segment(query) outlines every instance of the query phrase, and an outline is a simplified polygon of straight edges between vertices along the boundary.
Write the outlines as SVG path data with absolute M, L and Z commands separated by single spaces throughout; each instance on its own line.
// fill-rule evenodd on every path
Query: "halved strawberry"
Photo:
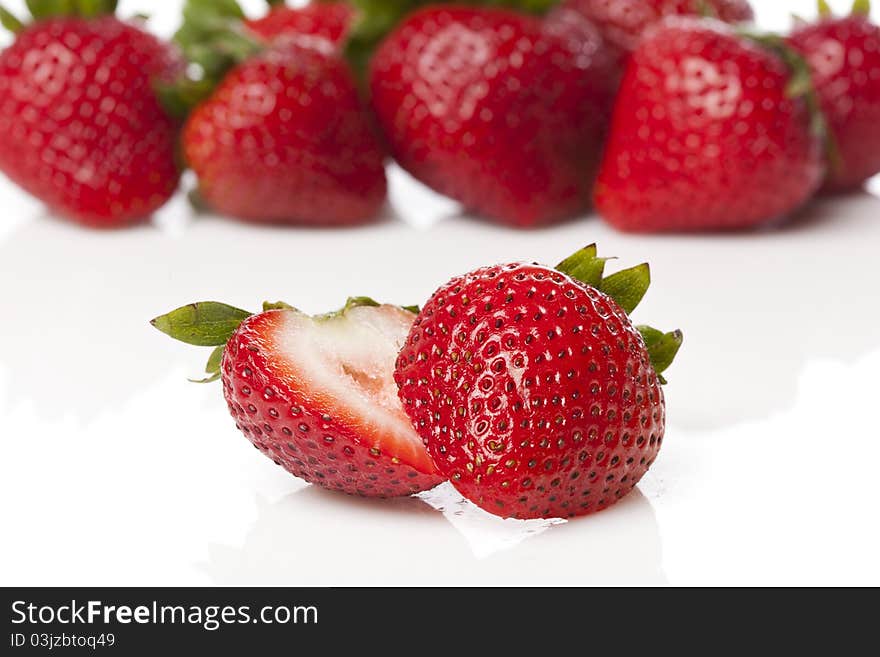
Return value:
M 263 313 L 255 315 L 218 303 L 192 304 L 152 321 L 154 327 L 187 344 L 217 347 L 208 362 L 209 381 L 222 378 L 225 398 L 238 427 L 260 451 L 294 475 L 322 487 L 356 495 L 372 497 L 405 496 L 435 487 L 441 481 L 420 439 L 403 410 L 393 377 L 394 363 L 416 316 L 412 311 L 362 298 L 352 299 L 339 312 L 312 317 L 284 304 L 266 305 Z

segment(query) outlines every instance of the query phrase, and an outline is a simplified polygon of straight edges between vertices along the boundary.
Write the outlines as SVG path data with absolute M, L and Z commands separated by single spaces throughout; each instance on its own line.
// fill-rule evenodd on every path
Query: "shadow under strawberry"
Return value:
M 528 521 L 502 521 L 468 505 L 481 516 L 472 525 L 451 507 L 445 514 L 430 507 L 418 497 L 384 501 L 337 497 L 314 486 L 289 495 L 274 503 L 257 498 L 257 518 L 237 545 L 209 544 L 206 562 L 198 564 L 214 584 L 223 585 L 410 585 L 578 585 L 665 584 L 659 528 L 650 500 L 637 491 L 617 506 L 587 522 L 577 521 L 551 526 L 530 534 Z M 526 564 L 553 563 L 559 567 L 543 570 Z M 334 522 L 326 522 L 326 510 L 332 506 Z M 499 527 L 491 522 L 510 523 Z

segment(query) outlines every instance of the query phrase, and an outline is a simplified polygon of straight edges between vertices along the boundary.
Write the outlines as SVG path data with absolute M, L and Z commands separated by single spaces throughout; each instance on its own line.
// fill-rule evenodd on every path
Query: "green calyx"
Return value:
M 118 0 L 26 0 L 26 5 L 30 14 L 29 20 L 37 21 L 61 17 L 71 17 L 92 18 L 105 15 L 110 15 L 116 12 Z M 14 33 L 18 33 L 25 28 L 28 21 L 20 19 L 5 8 L 0 7 L 0 23 L 5 28 Z
M 855 0 L 850 11 L 850 15 L 869 19 L 871 10 L 871 4 L 870 0 Z M 836 18 L 835 12 L 827 0 L 817 0 L 817 13 L 820 21 L 830 21 Z M 800 29 L 809 25 L 810 21 L 799 15 L 795 14 L 792 17 L 796 28 Z
M 606 277 L 605 273 L 606 263 L 612 259 L 598 257 L 597 245 L 593 244 L 579 251 L 558 265 L 557 270 L 577 280 L 601 291 L 614 299 L 627 314 L 631 314 L 639 305 L 649 289 L 651 282 L 650 266 L 645 263 Z
M 229 339 L 243 321 L 254 314 L 222 303 L 212 302 L 203 302 L 190 304 L 154 319 L 150 322 L 156 329 L 177 340 L 194 346 L 213 347 L 225 345 Z
M 666 333 L 648 326 L 638 326 L 637 329 L 641 334 L 644 340 L 653 365 L 661 384 L 666 385 L 667 381 L 662 375 L 671 365 L 678 353 L 683 343 L 683 333 L 679 330 Z
M 373 308 L 380 307 L 383 305 L 370 297 L 362 296 L 357 297 L 351 297 L 347 299 L 346 303 L 341 309 L 315 317 L 316 320 L 321 321 L 333 319 L 344 315 L 353 309 L 362 307 Z M 419 314 L 420 310 L 419 306 L 400 306 L 400 308 L 413 314 Z
M 808 100 L 810 95 L 815 96 L 815 90 L 811 71 L 808 63 L 800 53 L 788 44 L 784 37 L 774 33 L 760 32 L 748 29 L 743 29 L 738 32 L 742 37 L 775 54 L 783 61 L 791 73 L 789 82 L 786 92 L 790 98 L 804 98 Z
M 206 377 L 198 380 L 190 379 L 193 383 L 213 383 L 221 378 L 221 364 L 226 344 L 244 320 L 250 317 L 253 313 L 218 302 L 202 302 L 187 305 L 154 319 L 150 322 L 153 327 L 176 340 L 195 346 L 206 347 L 213 347 L 205 369 Z
M 606 266 L 610 259 L 599 257 L 597 246 L 593 244 L 582 249 L 558 265 L 557 270 L 573 278 L 602 292 L 616 301 L 619 306 L 629 315 L 638 307 L 649 289 L 651 282 L 651 272 L 648 264 L 643 264 L 606 276 L 605 272 Z M 683 334 L 678 330 L 666 333 L 647 326 L 636 327 L 643 337 L 653 366 L 661 382 L 667 384 L 662 375 L 672 364 L 683 343 Z
M 857 15 L 866 17 L 870 16 L 871 10 L 871 4 L 870 0 L 855 0 L 851 10 L 851 15 Z
M 160 95 L 166 108 L 175 116 L 184 117 L 197 105 L 209 96 L 229 70 L 236 65 L 260 52 L 266 46 L 244 28 L 245 15 L 237 0 L 185 0 L 183 24 L 175 36 L 175 41 L 181 48 L 186 58 L 196 68 L 175 83 L 160 90 Z M 345 46 L 345 55 L 356 76 L 361 82 L 365 79 L 369 61 L 378 44 L 410 13 L 429 4 L 453 3 L 457 0 L 346 0 L 356 11 L 356 17 Z M 465 0 L 462 4 L 473 6 L 494 6 L 541 14 L 553 7 L 560 0 Z M 265 0 L 270 7 L 284 5 L 283 0 Z M 337 2 L 341 0 L 317 0 L 323 2 Z
M 871 8 L 871 0 L 854 0 L 850 14 L 854 16 L 861 16 L 866 17 L 870 16 Z M 818 14 L 821 19 L 830 19 L 835 17 L 834 11 L 827 0 L 817 0 L 817 8 Z
M 0 5 L 0 24 L 11 33 L 16 34 L 20 32 L 25 28 L 25 24 L 13 14 Z
M 263 44 L 247 33 L 244 27 L 245 14 L 236 0 L 186 0 L 183 11 L 183 22 L 173 39 L 181 49 L 190 66 L 184 75 L 172 84 L 159 88 L 160 97 L 167 110 L 177 117 L 184 117 L 196 106 L 208 97 L 227 73 L 236 65 L 257 54 L 263 49 Z
M 205 370 L 206 378 L 197 380 L 191 379 L 194 383 L 213 383 L 221 377 L 221 365 L 225 346 L 244 320 L 255 314 L 220 302 L 199 302 L 184 306 L 154 319 L 150 323 L 153 327 L 172 338 L 189 345 L 212 348 Z M 338 311 L 315 317 L 318 322 L 342 316 L 350 310 L 360 307 L 378 307 L 382 305 L 368 297 L 352 297 L 347 300 L 345 306 Z M 283 311 L 299 312 L 296 308 L 284 302 L 263 302 L 262 312 Z M 406 311 L 418 314 L 418 307 L 402 307 Z

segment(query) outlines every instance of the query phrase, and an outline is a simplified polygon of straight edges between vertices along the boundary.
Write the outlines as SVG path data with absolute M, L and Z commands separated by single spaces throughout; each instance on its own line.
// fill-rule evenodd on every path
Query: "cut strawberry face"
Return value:
M 272 378 L 308 400 L 311 407 L 323 416 L 331 417 L 338 431 L 346 429 L 368 448 L 380 451 L 428 472 L 433 470 L 421 440 L 415 432 L 401 406 L 393 376 L 393 366 L 412 325 L 414 314 L 394 306 L 368 307 L 359 306 L 341 314 L 316 318 L 294 311 L 277 311 L 266 320 L 266 351 Z
M 280 303 L 255 316 L 221 304 L 193 304 L 153 321 L 156 327 L 181 341 L 203 346 L 218 346 L 207 367 L 212 380 L 222 377 L 225 398 L 238 427 L 259 450 L 294 475 L 325 488 L 368 497 L 403 496 L 430 489 L 442 481 L 401 405 L 393 375 L 397 354 L 405 342 L 416 315 L 408 309 L 376 303 L 368 299 L 353 299 L 339 312 L 313 317 Z

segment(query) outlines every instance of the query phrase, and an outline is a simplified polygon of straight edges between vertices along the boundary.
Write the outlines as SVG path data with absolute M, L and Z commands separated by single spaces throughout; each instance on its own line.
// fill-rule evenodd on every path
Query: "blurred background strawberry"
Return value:
M 187 118 L 181 145 L 186 160 L 198 178 L 198 201 L 222 214 L 258 222 L 339 226 L 374 220 L 386 200 L 385 154 L 351 72 L 339 47 L 349 19 L 336 5 L 317 5 L 302 10 L 274 7 L 264 21 L 249 22 L 235 1 L 189 0 L 184 7 L 184 23 L 175 38 L 198 71 L 166 90 L 166 101 Z
M 798 20 L 792 32 L 760 35 L 746 24 L 788 11 L 780 5 L 739 0 L 340 0 L 284 1 L 186 0 L 173 46 L 145 33 L 142 23 L 115 19 L 116 2 L 108 0 L 28 0 L 29 20 L 0 8 L 0 21 L 18 36 L 0 58 L 0 170 L 58 213 L 88 225 L 119 226 L 147 216 L 165 203 L 177 187 L 180 166 L 192 169 L 197 188 L 191 196 L 198 207 L 250 222 L 333 227 L 363 224 L 387 215 L 387 165 L 392 158 L 413 177 L 476 216 L 515 228 L 539 227 L 587 213 L 592 203 L 613 226 L 643 231 L 756 227 L 792 216 L 816 195 L 816 169 L 824 167 L 824 191 L 856 191 L 880 170 L 880 29 L 871 20 L 868 0 L 857 0 L 851 12 L 835 16 L 822 0 L 817 21 Z M 719 36 L 694 49 L 691 35 L 672 31 L 676 43 L 659 44 L 655 35 L 683 18 L 707 33 L 726 23 L 733 38 L 751 37 L 751 53 L 781 67 L 772 79 L 745 66 L 746 57 L 721 55 L 726 41 Z M 736 116 L 713 117 L 686 103 L 712 102 L 715 84 L 705 76 L 720 67 L 739 85 Z M 664 80 L 684 93 L 651 87 Z M 824 150 L 825 164 L 815 164 L 814 149 Z
M 3 10 L 3 25 L 15 33 L 14 43 L 0 54 L 0 170 L 59 214 L 86 225 L 105 228 L 121 226 L 145 217 L 164 204 L 177 189 L 179 174 L 175 158 L 176 123 L 161 107 L 154 90 L 155 83 L 172 80 L 183 67 L 176 48 L 147 33 L 138 22 L 127 22 L 114 17 L 115 0 L 59 3 L 48 0 L 32 0 L 28 3 L 32 16 L 25 20 Z
M 810 66 L 813 79 L 830 132 L 829 154 L 830 158 L 826 189 L 830 191 L 845 191 L 860 187 L 870 178 L 880 172 L 880 28 L 870 20 L 870 3 L 866 0 L 857 0 L 848 16 L 835 17 L 825 1 L 819 3 L 819 20 L 812 24 L 801 21 L 788 42 L 804 56 Z

